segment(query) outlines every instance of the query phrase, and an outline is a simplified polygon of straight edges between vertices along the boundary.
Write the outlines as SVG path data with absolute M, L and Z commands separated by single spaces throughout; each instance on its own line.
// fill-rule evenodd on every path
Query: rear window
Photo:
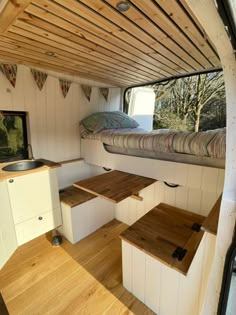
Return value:
M 154 93 L 153 101 L 153 107 L 148 105 L 144 97 L 141 102 L 144 113 L 140 112 L 140 101 L 137 100 L 138 94 L 143 87 L 130 88 L 126 90 L 125 97 L 125 103 L 124 110 L 132 117 L 136 107 L 139 106 L 139 115 L 143 115 L 143 118 L 152 119 L 152 129 L 167 129 L 191 131 L 203 131 L 212 129 L 221 128 L 226 126 L 226 104 L 224 80 L 222 71 L 212 72 L 171 79 L 145 86 L 145 89 L 151 93 Z M 147 107 L 154 109 L 152 113 L 147 113 Z

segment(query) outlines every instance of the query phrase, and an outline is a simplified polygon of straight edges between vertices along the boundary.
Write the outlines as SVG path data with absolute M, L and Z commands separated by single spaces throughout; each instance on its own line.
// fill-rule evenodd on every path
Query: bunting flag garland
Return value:
M 30 69 L 36 83 L 40 91 L 41 91 L 45 83 L 47 78 L 47 74 L 34 69 Z
M 107 103 L 109 93 L 109 89 L 107 88 L 100 88 L 100 90 L 102 94 L 106 101 Z
M 65 98 L 70 88 L 72 82 L 70 81 L 65 80 L 61 79 L 59 79 L 61 90 L 64 97 Z
M 15 87 L 16 79 L 17 69 L 17 65 L 13 64 L 0 64 L 0 69 L 2 72 L 6 77 L 9 81 L 13 87 Z
M 92 89 L 90 86 L 85 85 L 81 85 L 81 87 L 85 95 L 88 100 L 89 101 L 90 101 Z

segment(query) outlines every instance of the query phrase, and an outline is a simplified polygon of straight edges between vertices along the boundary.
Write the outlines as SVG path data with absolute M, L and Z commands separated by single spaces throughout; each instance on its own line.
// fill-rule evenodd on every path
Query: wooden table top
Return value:
M 91 194 L 85 191 L 80 189 L 73 186 L 69 186 L 71 187 L 64 188 L 64 189 L 60 191 L 60 201 L 65 204 L 71 206 L 69 207 L 74 207 L 79 205 L 92 199 L 97 197 L 93 194 Z
M 167 265 L 185 275 L 186 275 L 204 233 L 204 231 L 196 232 L 191 229 L 193 223 L 203 224 L 202 223 L 206 217 L 200 215 L 161 203 L 150 211 L 121 234 L 120 237 L 124 240 Z M 188 250 L 182 261 L 172 257 L 173 254 L 177 247 L 181 247 Z
M 84 190 L 97 196 L 103 197 L 104 198 L 115 203 L 119 202 L 126 198 L 136 194 L 141 190 L 146 187 L 156 182 L 156 180 L 148 178 L 119 171 L 114 170 L 110 172 L 93 177 L 83 180 L 74 183 L 74 186 Z

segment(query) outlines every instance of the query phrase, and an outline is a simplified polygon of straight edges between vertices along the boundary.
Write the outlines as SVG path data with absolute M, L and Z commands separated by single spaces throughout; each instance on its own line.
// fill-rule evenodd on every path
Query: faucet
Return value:
M 31 160 L 35 160 L 33 154 L 32 145 L 30 144 L 28 144 L 26 148 L 26 151 L 28 151 L 28 158 Z

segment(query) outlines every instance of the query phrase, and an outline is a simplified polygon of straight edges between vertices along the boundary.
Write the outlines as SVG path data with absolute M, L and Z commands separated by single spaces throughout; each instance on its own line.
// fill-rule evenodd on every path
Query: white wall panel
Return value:
M 175 270 L 158 260 L 150 256 L 129 243 L 122 240 L 123 283 L 126 289 L 132 293 L 143 302 L 157 314 L 162 315 L 199 315 L 204 299 L 215 248 L 215 237 L 206 232 L 200 244 L 186 276 Z
M 164 182 L 158 181 L 142 190 L 141 190 L 139 194 L 143 199 L 141 202 L 130 198 L 127 198 L 115 205 L 115 217 L 119 220 L 129 225 L 133 224 L 137 220 L 139 219 L 149 211 L 160 203 L 162 202 L 186 210 L 206 216 L 207 216 L 221 193 L 223 189 L 221 180 L 221 185 L 216 179 L 208 191 L 206 187 L 194 188 L 187 186 L 180 186 L 173 188 L 166 186 Z M 213 173 L 207 174 L 215 178 L 222 177 L 222 171 L 215 168 Z
M 57 161 L 76 158 L 80 156 L 80 144 L 79 121 L 88 115 L 96 111 L 113 110 L 119 110 L 120 106 L 120 88 L 110 88 L 108 101 L 107 103 L 97 87 L 93 87 L 90 103 L 86 99 L 79 84 L 73 82 L 65 99 L 63 96 L 60 87 L 58 78 L 49 75 L 44 86 L 40 92 L 28 67 L 20 65 L 18 65 L 16 85 L 14 89 L 4 75 L 0 71 L 0 94 L 1 98 L 0 105 L 0 110 L 28 111 L 30 140 L 33 147 L 35 158 L 41 157 Z
M 97 111 L 112 110 L 119 110 L 120 106 L 120 88 L 109 88 L 109 95 L 107 103 L 97 87 L 92 87 L 91 101 L 88 102 L 79 84 L 73 82 L 65 99 L 63 96 L 60 87 L 58 78 L 58 74 L 52 75 L 48 75 L 47 79 L 41 91 L 37 88 L 29 67 L 18 65 L 16 85 L 14 89 L 4 75 L 0 71 L 0 110 L 28 111 L 29 141 L 32 145 L 35 158 L 43 158 L 55 161 L 61 161 L 80 157 L 80 144 L 79 121 L 88 115 Z M 67 175 L 66 172 L 62 171 L 64 178 L 60 177 L 61 182 L 59 182 L 60 187 L 64 187 L 65 182 L 71 184 L 70 178 L 66 179 Z M 74 171 L 75 175 L 79 172 L 78 168 L 83 164 L 78 165 L 73 163 Z M 92 176 L 91 171 L 87 176 Z M 93 83 L 97 86 L 97 81 Z M 85 167 L 82 171 L 84 174 Z M 91 87 L 93 82 L 91 80 Z

